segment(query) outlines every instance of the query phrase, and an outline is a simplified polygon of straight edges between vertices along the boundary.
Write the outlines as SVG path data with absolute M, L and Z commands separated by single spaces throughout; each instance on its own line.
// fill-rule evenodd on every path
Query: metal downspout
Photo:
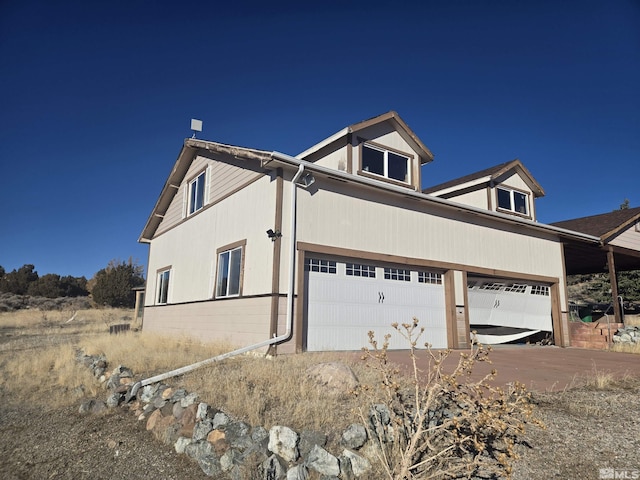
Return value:
M 293 302 L 295 278 L 296 211 L 297 205 L 297 183 L 304 171 L 304 165 L 299 165 L 298 169 L 291 182 L 291 207 L 290 230 L 291 242 L 290 240 L 289 276 L 287 306 L 287 328 L 283 335 L 277 336 L 255 344 L 247 346 L 186 366 L 151 377 L 135 383 L 125 398 L 127 402 L 135 397 L 140 388 L 170 378 L 190 372 L 204 366 L 260 348 L 282 342 L 288 339 L 291 335 L 293 328 Z

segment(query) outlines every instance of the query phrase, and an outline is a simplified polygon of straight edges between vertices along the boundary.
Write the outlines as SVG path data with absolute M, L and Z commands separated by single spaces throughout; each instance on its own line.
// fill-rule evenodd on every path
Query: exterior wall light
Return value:
M 275 231 L 271 229 L 267 229 L 266 233 L 273 243 L 276 239 L 282 237 L 282 233 L 281 232 L 277 230 Z

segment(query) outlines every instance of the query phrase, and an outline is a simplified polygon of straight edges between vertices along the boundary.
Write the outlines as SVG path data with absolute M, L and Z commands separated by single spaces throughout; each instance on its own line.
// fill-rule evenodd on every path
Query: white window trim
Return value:
M 156 277 L 157 284 L 156 285 L 156 295 L 155 299 L 157 305 L 165 305 L 169 303 L 169 297 L 171 282 L 171 274 L 172 268 L 170 267 L 158 271 Z M 161 301 L 163 295 L 162 294 L 163 289 L 165 290 L 164 299 L 166 301 Z M 167 277 L 166 281 L 163 281 L 163 277 L 166 273 Z
M 244 245 L 238 246 L 222 250 L 218 252 L 217 257 L 216 277 L 215 298 L 232 298 L 241 296 L 242 289 L 243 273 Z M 230 287 L 231 271 L 232 266 L 231 257 L 233 251 L 240 251 L 240 271 L 238 275 L 238 292 L 233 294 L 229 294 Z M 229 254 L 229 262 L 227 266 L 227 283 L 225 292 L 219 294 L 220 282 L 221 257 L 225 254 Z
M 519 215 L 526 216 L 530 216 L 530 197 L 529 193 L 502 186 L 496 186 L 496 204 L 497 210 L 506 211 Z M 498 191 L 502 190 L 509 193 L 510 197 L 510 208 L 507 208 L 499 206 L 499 198 Z M 517 193 L 523 195 L 525 198 L 525 202 L 526 212 L 518 212 L 515 208 L 515 199 L 514 195 Z
M 370 175 L 374 175 L 385 179 L 410 185 L 412 180 L 412 159 L 409 155 L 378 146 L 367 142 L 362 144 L 361 158 L 360 161 L 362 171 Z M 384 153 L 383 162 L 383 175 L 373 172 L 364 169 L 363 160 L 365 147 L 382 152 Z M 389 153 L 406 158 L 407 176 L 407 180 L 400 180 L 389 177 L 388 158 Z
M 187 216 L 193 215 L 203 209 L 206 203 L 207 197 L 206 193 L 207 189 L 207 176 L 206 171 L 203 171 L 197 175 L 188 183 L 187 188 Z M 192 192 L 195 187 L 197 190 L 198 181 L 201 177 L 202 179 L 201 187 L 202 191 L 196 190 L 196 197 L 197 199 L 201 194 L 202 198 L 202 204 L 199 208 L 195 208 L 192 202 Z

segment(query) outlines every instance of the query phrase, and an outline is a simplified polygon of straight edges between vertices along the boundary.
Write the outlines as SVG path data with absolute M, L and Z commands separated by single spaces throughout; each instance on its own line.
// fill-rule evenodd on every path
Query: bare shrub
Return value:
M 378 440 L 376 454 L 388 478 L 394 480 L 439 478 L 510 477 L 513 461 L 517 456 L 514 446 L 520 441 L 527 423 L 542 425 L 533 418 L 530 396 L 522 384 L 513 384 L 506 390 L 490 383 L 496 375 L 495 371 L 475 382 L 469 378 L 476 362 L 489 362 L 489 350 L 473 342 L 469 353 L 461 353 L 458 363 L 451 372 L 445 372 L 444 363 L 451 351 L 433 351 L 427 343 L 428 368 L 423 371 L 418 366 L 417 344 L 425 328 L 418 328 L 418 320 L 414 319 L 411 324 L 391 325 L 407 340 L 412 367 L 408 381 L 397 367 L 389 363 L 387 355 L 390 335 L 386 335 L 380 347 L 373 332 L 369 333 L 370 348 L 365 348 L 363 358 L 378 375 L 379 385 L 362 385 L 358 393 L 367 401 L 360 408 L 361 419 L 368 427 L 370 436 Z M 387 423 L 380 414 L 385 410 L 380 403 L 387 407 L 389 418 Z M 379 404 L 370 411 L 370 404 Z

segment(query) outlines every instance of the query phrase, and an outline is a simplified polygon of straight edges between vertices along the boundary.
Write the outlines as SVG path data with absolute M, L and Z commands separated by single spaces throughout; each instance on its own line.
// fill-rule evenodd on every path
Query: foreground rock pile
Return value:
M 618 329 L 617 333 L 612 337 L 613 343 L 631 344 L 635 344 L 640 343 L 640 326 L 628 326 Z
M 134 379 L 130 369 L 120 366 L 108 372 L 106 358 L 80 355 L 79 360 L 93 372 L 109 392 L 105 401 L 95 399 L 84 401 L 80 407 L 80 413 L 96 413 L 106 409 L 120 406 L 128 408 L 136 414 L 139 421 L 146 422 L 146 429 L 162 442 L 172 445 L 178 454 L 185 454 L 197 462 L 206 475 L 220 477 L 225 476 L 234 480 L 257 478 L 268 480 L 306 480 L 313 470 L 322 480 L 366 478 L 372 467 L 368 459 L 374 455 L 375 444 L 368 440 L 366 427 L 359 424 L 350 425 L 343 433 L 340 442 L 340 452 L 336 456 L 327 450 L 327 436 L 321 432 L 305 430 L 297 432 L 285 426 L 273 426 L 270 430 L 238 421 L 223 411 L 200 401 L 197 394 L 162 384 L 149 385 L 140 389 L 134 398 L 129 398 Z M 379 413 L 371 418 L 380 418 Z M 377 409 L 386 407 L 379 405 Z

